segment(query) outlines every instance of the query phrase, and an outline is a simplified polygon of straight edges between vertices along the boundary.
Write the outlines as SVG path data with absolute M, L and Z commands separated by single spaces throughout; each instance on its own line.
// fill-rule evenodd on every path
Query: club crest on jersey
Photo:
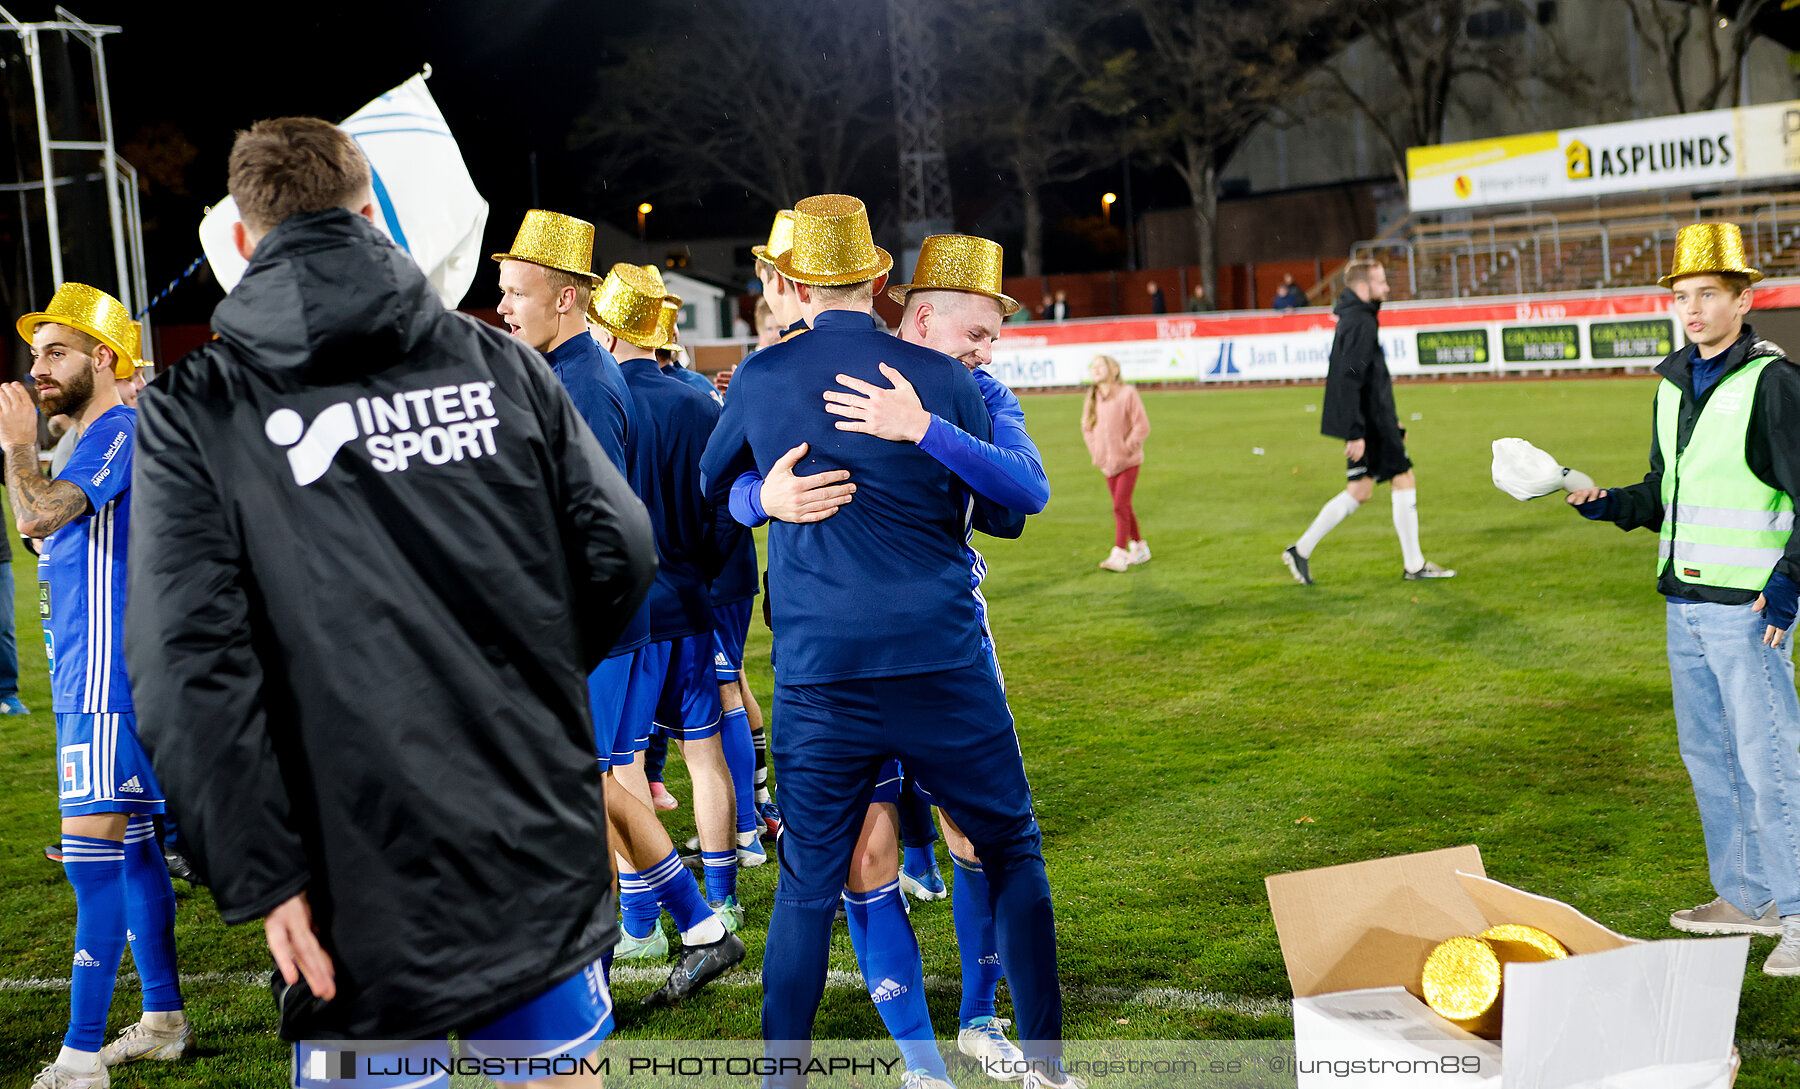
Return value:
M 323 477 L 341 449 L 361 438 L 373 468 L 383 473 L 405 471 L 419 459 L 433 466 L 496 454 L 495 432 L 498 422 L 492 400 L 493 382 L 481 381 L 403 391 L 389 396 L 360 397 L 330 405 L 315 416 L 309 426 L 293 408 L 278 408 L 265 420 L 265 435 L 272 443 L 285 448 L 295 483 L 304 487 Z

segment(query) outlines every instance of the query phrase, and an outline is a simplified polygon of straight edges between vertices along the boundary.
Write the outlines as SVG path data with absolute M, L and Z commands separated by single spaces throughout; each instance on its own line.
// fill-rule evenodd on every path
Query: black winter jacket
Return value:
M 1378 314 L 1380 302 L 1364 302 L 1352 290 L 1343 290 L 1334 307 L 1337 325 L 1329 358 L 1328 374 L 1321 415 L 1321 434 L 1346 440 L 1369 439 L 1389 445 L 1398 445 L 1404 437 L 1398 424 L 1391 382 L 1379 336 Z
M 585 679 L 646 593 L 656 564 L 648 517 L 540 357 L 497 331 L 445 309 L 413 262 L 360 217 L 336 210 L 291 217 L 262 240 L 242 281 L 213 313 L 217 339 L 187 357 L 143 391 L 135 461 L 127 645 L 141 737 L 226 922 L 253 920 L 304 889 L 337 972 L 338 997 L 324 1004 L 283 995 L 282 1033 L 290 1038 L 417 1038 L 479 1023 L 581 970 L 614 941 L 616 925 L 601 787 Z

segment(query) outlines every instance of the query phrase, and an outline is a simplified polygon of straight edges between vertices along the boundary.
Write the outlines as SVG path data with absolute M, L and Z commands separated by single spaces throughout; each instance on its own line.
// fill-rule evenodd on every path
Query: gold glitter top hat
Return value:
M 664 347 L 669 339 L 661 327 L 666 294 L 658 277 L 646 272 L 644 267 L 620 263 L 614 266 L 593 294 L 588 313 L 589 320 L 615 336 L 641 348 L 652 349 Z
M 578 276 L 593 277 L 592 262 L 594 227 L 591 223 L 559 213 L 537 209 L 527 211 L 510 251 L 491 255 L 495 261 L 511 259 L 524 261 Z
M 1747 266 L 1740 227 L 1732 222 L 1694 224 L 1681 228 L 1678 234 L 1671 272 L 1658 280 L 1659 285 L 1668 289 L 1678 278 L 1699 273 L 1734 273 L 1746 276 L 1754 283 L 1764 278 L 1759 270 Z
M 658 316 L 658 330 L 663 339 L 663 344 L 672 350 L 679 350 L 676 344 L 677 336 L 677 326 L 682 305 L 682 300 L 679 296 L 665 295 L 662 300 L 662 308 Z
M 751 252 L 758 260 L 773 263 L 776 256 L 787 252 L 792 246 L 794 230 L 795 214 L 793 210 L 784 209 L 777 212 L 771 226 L 766 245 L 752 247 Z
M 138 365 L 140 350 L 140 329 L 123 303 L 106 293 L 84 284 L 69 282 L 59 286 L 45 311 L 27 314 L 17 320 L 16 328 L 26 343 L 31 343 L 38 325 L 49 323 L 65 325 L 94 338 L 112 350 L 116 358 L 114 372 L 116 378 L 130 378 Z
M 1454 937 L 1437 945 L 1428 956 L 1422 974 L 1422 991 L 1431 1010 L 1478 1036 L 1499 1038 L 1504 964 L 1537 962 L 1567 958 L 1566 948 L 1550 934 L 1536 928 L 1515 924 L 1502 924 L 1485 929 L 1479 937 Z
M 924 239 L 915 267 L 912 283 L 889 288 L 888 296 L 904 306 L 909 292 L 917 290 L 952 290 L 979 294 L 998 301 L 1004 315 L 1009 316 L 1021 309 L 1021 304 L 1001 292 L 1003 251 L 999 244 L 979 237 L 963 235 L 934 235 Z
M 892 269 L 892 257 L 884 250 L 874 245 L 865 205 L 853 196 L 830 194 L 805 198 L 796 204 L 793 247 L 770 261 L 788 279 L 813 286 L 844 286 L 872 280 Z

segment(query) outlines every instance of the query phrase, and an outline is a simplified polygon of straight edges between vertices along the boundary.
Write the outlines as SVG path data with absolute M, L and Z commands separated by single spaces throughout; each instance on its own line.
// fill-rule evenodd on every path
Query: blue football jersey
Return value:
M 44 543 L 39 565 L 40 609 L 52 682 L 53 710 L 58 713 L 109 713 L 133 711 L 123 647 L 131 470 L 137 411 L 117 405 L 89 424 L 57 479 L 76 484 L 87 496 L 92 509 L 49 536 Z

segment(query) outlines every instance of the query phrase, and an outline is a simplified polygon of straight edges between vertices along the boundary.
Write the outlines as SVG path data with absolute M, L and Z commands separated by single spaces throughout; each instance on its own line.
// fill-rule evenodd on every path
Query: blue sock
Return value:
M 963 1027 L 968 1027 L 971 1021 L 995 1016 L 995 994 L 1002 972 L 998 950 L 990 892 L 985 872 L 978 861 L 966 860 L 952 853 L 951 857 L 955 870 L 951 896 L 954 924 L 961 964 L 962 994 L 959 1016 Z
M 758 825 L 754 789 L 755 750 L 751 739 L 747 710 L 740 706 L 724 712 L 721 727 L 721 744 L 733 785 L 736 808 L 736 830 L 739 834 L 755 830 Z
M 865 982 L 882 1020 L 899 1046 L 908 1070 L 924 1070 L 937 1078 L 948 1080 L 945 1064 L 937 1049 L 925 996 L 921 957 L 897 881 L 867 893 L 844 892 L 849 932 Z
M 928 873 L 936 867 L 935 846 L 929 842 L 921 846 L 907 846 L 903 848 L 904 866 L 906 873 L 915 876 L 921 876 Z
M 169 1012 L 183 1009 L 173 933 L 176 903 L 166 863 L 156 843 L 154 825 L 149 816 L 132 816 L 128 827 L 124 857 L 125 915 L 129 944 L 142 986 L 144 1012 Z
M 896 802 L 902 843 L 908 847 L 928 848 L 937 841 L 938 834 L 931 808 L 917 792 L 912 777 L 905 776 Z
M 65 872 L 75 892 L 77 911 L 75 946 L 71 975 L 71 1015 L 63 1045 L 75 1050 L 97 1052 L 103 1045 L 116 975 L 126 944 L 126 909 L 124 849 L 120 842 L 65 834 L 62 838 Z
M 1034 827 L 1025 839 L 1015 842 L 978 845 L 990 893 L 997 942 L 1018 1025 L 1019 1046 L 1028 1060 L 1051 1060 L 1062 1056 L 1062 1001 L 1057 969 L 1057 943 L 1052 899 L 1041 851 L 1041 835 Z
M 717 903 L 736 894 L 737 860 L 735 847 L 722 852 L 701 851 L 707 901 Z
M 624 929 L 627 934 L 638 939 L 648 938 L 660 919 L 661 909 L 656 892 L 639 872 L 620 870 L 620 901 Z
M 662 908 L 668 911 L 681 931 L 690 930 L 712 916 L 712 910 L 701 896 L 695 883 L 683 867 L 675 850 L 671 849 L 667 857 L 655 867 L 640 874 Z
M 764 998 L 761 1017 L 762 1031 L 767 1056 L 780 1060 L 796 1060 L 799 1067 L 806 1066 L 816 1014 L 826 985 L 831 932 L 836 911 L 831 908 L 800 907 L 776 898 L 771 914 L 765 947 L 781 951 L 779 956 L 766 957 L 763 966 Z M 806 1084 L 806 1077 L 775 1074 L 765 1083 L 772 1088 Z
M 664 782 L 664 772 L 667 755 L 667 737 L 657 731 L 653 731 L 645 751 L 644 768 L 647 780 L 654 782 Z

